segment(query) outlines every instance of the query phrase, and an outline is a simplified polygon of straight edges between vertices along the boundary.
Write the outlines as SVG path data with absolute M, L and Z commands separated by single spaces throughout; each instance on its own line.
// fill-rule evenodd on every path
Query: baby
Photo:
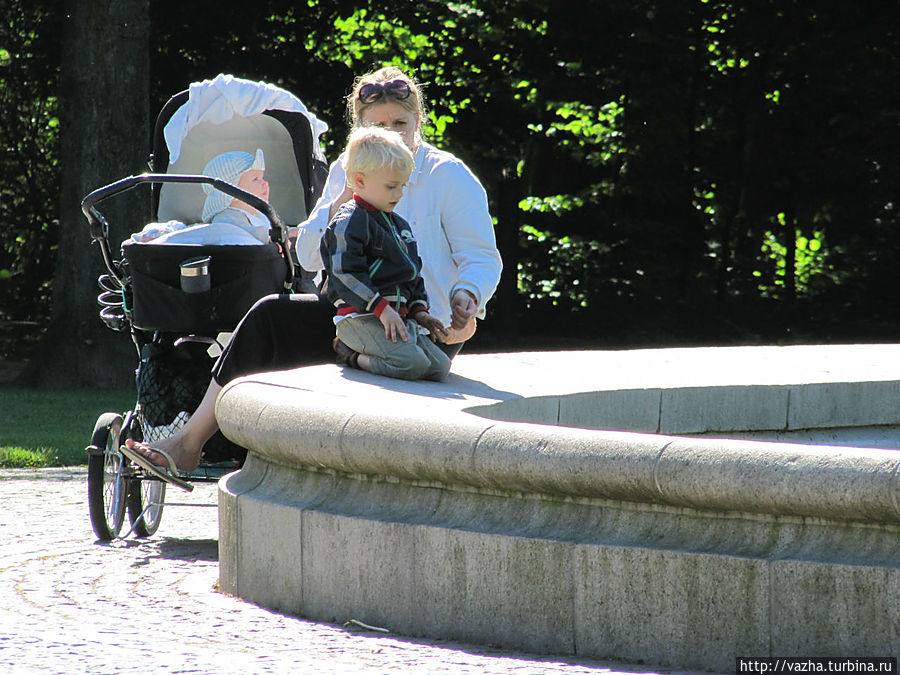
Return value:
M 266 216 L 250 205 L 221 191 L 206 183 L 201 183 L 202 188 L 207 195 L 202 210 L 202 222 L 189 226 L 177 221 L 149 224 L 140 232 L 132 235 L 132 241 L 159 244 L 239 245 L 259 245 L 269 243 L 270 222 Z M 255 155 L 245 152 L 233 151 L 220 154 L 208 162 L 203 171 L 204 175 L 224 180 L 267 202 L 269 198 L 269 186 L 264 176 L 265 166 L 263 151 L 258 148 Z
M 267 202 L 269 198 L 269 185 L 264 176 L 265 170 L 265 161 L 262 149 L 257 149 L 255 156 L 247 152 L 235 151 L 223 153 L 213 158 L 202 171 L 204 175 L 221 179 Z M 238 199 L 216 189 L 212 185 L 205 183 L 201 186 L 207 194 L 202 213 L 203 222 L 213 224 L 230 224 L 243 228 L 264 244 L 270 240 L 268 233 L 270 226 L 268 219 L 255 208 Z
M 450 359 L 428 336 L 419 334 L 419 327 L 446 336 L 447 330 L 439 320 L 428 313 L 428 301 L 421 272 L 422 264 L 409 224 L 393 212 L 415 164 L 413 156 L 398 133 L 376 127 L 363 127 L 354 131 L 349 138 L 345 154 L 345 166 L 348 184 L 354 192 L 353 199 L 340 206 L 322 237 L 320 249 L 327 276 L 325 294 L 337 308 L 335 349 L 339 355 L 339 362 L 378 374 L 405 379 L 445 380 L 450 368 Z M 341 355 L 348 347 L 352 352 Z

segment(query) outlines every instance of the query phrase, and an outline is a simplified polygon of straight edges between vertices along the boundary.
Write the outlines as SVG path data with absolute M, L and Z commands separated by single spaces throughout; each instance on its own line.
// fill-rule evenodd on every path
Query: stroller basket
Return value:
M 254 303 L 263 296 L 283 291 L 284 263 L 277 245 L 182 245 L 127 242 L 121 246 L 133 288 L 132 322 L 136 328 L 150 331 L 155 330 L 213 335 L 221 331 L 231 331 Z M 192 258 L 210 257 L 209 269 L 210 287 L 208 291 L 191 293 L 181 290 L 181 263 Z

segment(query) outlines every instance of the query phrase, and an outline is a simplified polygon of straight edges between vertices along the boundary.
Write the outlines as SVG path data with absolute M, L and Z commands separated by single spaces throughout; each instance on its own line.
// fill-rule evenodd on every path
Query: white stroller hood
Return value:
M 302 114 L 310 123 L 312 152 L 316 159 L 326 162 L 319 138 L 328 129 L 328 125 L 316 117 L 295 95 L 274 85 L 251 81 L 220 74 L 213 79 L 190 84 L 188 101 L 175 111 L 164 128 L 163 133 L 169 152 L 168 173 L 200 175 L 210 159 L 222 153 L 236 150 L 254 154 L 258 148 L 263 150 L 266 160 L 266 178 L 270 186 L 270 203 L 289 226 L 304 221 L 307 215 L 304 187 L 298 168 L 298 160 L 290 134 L 281 123 L 262 112 L 275 109 Z M 199 184 L 166 183 L 161 186 L 158 214 L 159 221 L 177 220 L 189 224 L 200 222 L 205 193 Z
M 326 161 L 319 141 L 321 134 L 328 130 L 328 125 L 316 117 L 295 95 L 275 85 L 237 78 L 231 75 L 219 74 L 214 79 L 190 84 L 189 100 L 174 113 L 164 129 L 164 136 L 170 153 L 170 163 L 176 163 L 179 157 L 183 140 L 194 127 L 205 122 L 220 124 L 236 117 L 247 117 L 259 114 L 266 110 L 280 110 L 303 113 L 309 120 L 313 135 L 312 146 L 317 158 Z

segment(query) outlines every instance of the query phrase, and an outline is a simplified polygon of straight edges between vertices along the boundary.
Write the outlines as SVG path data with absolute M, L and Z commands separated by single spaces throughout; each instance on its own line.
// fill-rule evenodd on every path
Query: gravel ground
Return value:
M 198 484 L 193 494 L 170 488 L 160 530 L 152 538 L 119 540 L 105 545 L 95 540 L 88 516 L 86 469 L 0 470 L 0 663 L 1 673 L 251 673 L 368 673 L 551 674 L 578 675 L 592 673 L 649 674 L 675 671 L 554 656 L 538 656 L 446 641 L 428 641 L 345 626 L 323 624 L 275 613 L 218 592 L 216 484 Z

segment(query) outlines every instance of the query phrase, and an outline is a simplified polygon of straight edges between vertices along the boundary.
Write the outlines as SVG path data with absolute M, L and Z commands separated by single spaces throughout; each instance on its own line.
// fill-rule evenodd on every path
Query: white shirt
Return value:
M 485 305 L 495 291 L 499 282 L 502 266 L 484 188 L 464 163 L 451 154 L 422 142 L 416 152 L 415 167 L 395 212 L 410 224 L 423 262 L 422 274 L 429 299 L 431 314 L 448 326 L 451 318 L 450 298 L 457 289 L 464 289 L 473 293 L 478 303 L 478 316 L 483 318 Z M 346 181 L 342 155 L 332 165 L 321 197 L 307 220 L 298 226 L 297 253 L 300 264 L 309 271 L 317 271 L 323 268 L 318 244 L 328 224 L 328 214 L 331 204 L 343 191 Z

